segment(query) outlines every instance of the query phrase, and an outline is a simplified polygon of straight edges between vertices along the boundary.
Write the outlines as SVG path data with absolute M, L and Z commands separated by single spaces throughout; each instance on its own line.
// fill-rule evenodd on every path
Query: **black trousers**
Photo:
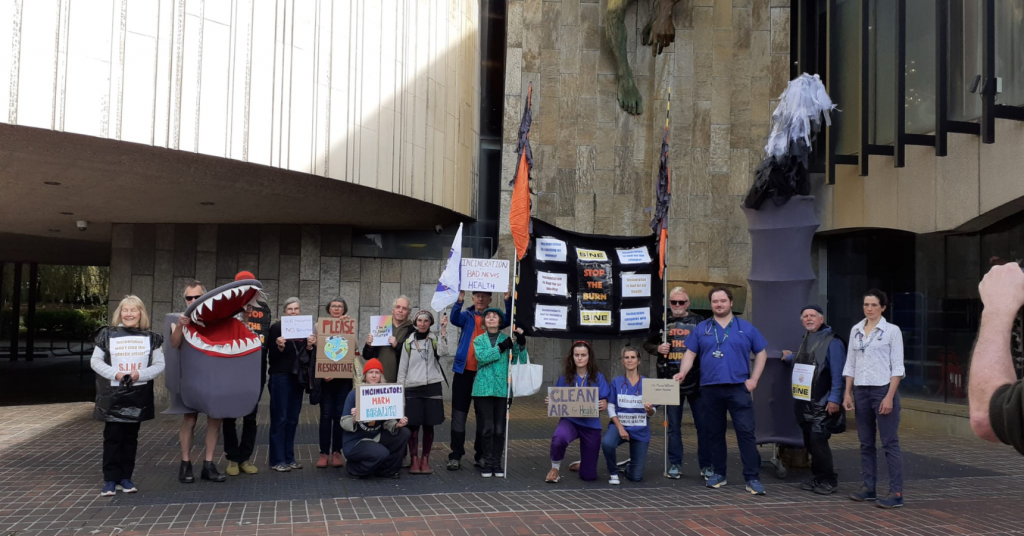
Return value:
M 393 434 L 386 430 L 382 430 L 378 441 L 360 441 L 350 448 L 345 448 L 344 453 L 347 459 L 345 468 L 352 477 L 388 476 L 400 471 L 411 433 L 407 427 L 397 428 L 397 433 Z
M 473 401 L 472 392 L 476 371 L 465 370 L 464 372 L 453 374 L 452 387 L 451 452 L 449 456 L 450 460 L 460 460 L 465 454 L 466 425 L 470 406 Z M 481 427 L 478 420 L 476 428 L 474 447 L 476 461 L 481 461 L 482 455 Z
M 138 443 L 138 436 L 141 423 L 130 423 L 106 422 L 103 434 L 103 449 L 102 468 L 105 481 L 112 481 L 118 483 L 125 479 L 131 479 L 135 466 Z
M 225 456 L 230 462 L 242 463 L 248 461 L 254 452 L 257 433 L 257 424 L 258 402 L 250 414 L 243 417 L 241 438 L 240 442 L 236 429 L 236 418 L 224 418 L 222 422 L 222 431 Z
M 800 425 L 803 433 L 804 443 L 807 450 L 811 457 L 811 468 L 813 476 L 817 479 L 830 484 L 834 486 L 838 484 L 838 476 L 834 469 L 833 458 L 829 443 L 831 433 L 827 431 L 819 432 L 812 431 L 812 425 L 801 421 Z
M 478 448 L 482 451 L 481 460 L 486 472 L 498 472 L 502 470 L 502 459 L 504 447 L 505 435 L 506 399 L 501 397 L 475 397 L 474 404 L 476 413 L 477 429 L 480 433 L 480 437 L 477 442 Z

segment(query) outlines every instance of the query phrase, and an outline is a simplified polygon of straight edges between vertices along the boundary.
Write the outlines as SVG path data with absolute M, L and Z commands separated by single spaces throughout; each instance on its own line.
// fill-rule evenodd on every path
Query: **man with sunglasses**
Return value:
M 686 350 L 684 341 L 697 324 L 705 320 L 702 316 L 689 312 L 690 301 L 686 290 L 681 287 L 674 287 L 669 294 L 669 304 L 670 314 L 665 327 L 669 331 L 666 338 L 664 330 L 651 336 L 643 345 L 646 352 L 657 357 L 657 377 L 661 379 L 672 379 L 675 374 L 679 372 L 682 358 Z M 698 437 L 698 449 L 697 455 L 702 477 L 707 478 L 713 471 L 707 449 L 707 442 L 703 440 L 701 413 L 699 409 L 700 385 L 699 363 L 695 365 L 680 385 L 680 405 L 667 405 L 666 418 L 668 423 L 667 440 L 667 448 L 670 467 L 667 474 L 667 478 L 680 479 L 684 446 L 682 442 L 681 427 L 683 412 L 683 401 L 689 403 Z
M 194 430 L 198 417 L 198 413 L 189 413 L 184 415 L 179 431 L 179 438 L 181 446 L 182 460 L 180 465 L 178 478 L 180 483 L 194 483 L 194 477 L 190 457 L 194 436 Z M 213 457 L 222 423 L 222 419 L 217 419 L 207 416 L 207 424 L 205 444 L 205 459 L 201 475 L 202 479 L 217 482 L 225 482 L 226 476 L 218 471 L 213 461 Z M 195 300 L 203 296 L 207 291 L 200 281 L 193 280 L 186 285 L 183 297 L 187 308 Z M 173 348 L 180 348 L 184 338 L 182 327 L 189 325 L 191 320 L 183 313 L 178 320 L 177 325 L 173 326 L 170 341 Z

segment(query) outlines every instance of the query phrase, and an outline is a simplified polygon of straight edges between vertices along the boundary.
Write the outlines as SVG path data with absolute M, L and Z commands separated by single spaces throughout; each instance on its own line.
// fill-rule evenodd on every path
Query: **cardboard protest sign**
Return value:
M 679 383 L 671 379 L 642 378 L 642 399 L 644 404 L 661 405 L 680 405 L 680 392 Z
M 401 419 L 404 415 L 404 386 L 400 384 L 361 384 L 358 388 L 358 393 L 356 397 L 356 420 L 361 422 L 383 420 Z
M 319 318 L 316 323 L 317 339 L 317 353 L 315 367 L 315 378 L 352 378 L 354 374 L 355 357 L 358 353 L 356 340 L 357 328 L 355 320 L 347 316 L 338 319 L 329 317 Z
M 392 336 L 393 324 L 391 315 L 378 316 L 374 315 L 370 317 L 370 333 L 373 337 L 373 342 L 370 346 L 390 346 L 389 338 Z
M 111 360 L 111 365 L 117 373 L 131 374 L 133 372 L 140 372 L 148 366 L 150 353 L 150 338 L 141 336 L 112 337 L 109 342 L 109 349 Z M 111 386 L 117 386 L 121 383 L 116 380 L 111 380 Z M 141 385 L 147 382 L 138 382 L 133 385 Z
M 547 413 L 549 417 L 600 417 L 599 402 L 599 389 L 595 387 L 548 387 L 548 409 Z
M 509 284 L 509 277 L 510 261 L 494 259 L 481 259 L 463 258 L 461 266 L 461 277 L 460 290 L 471 292 L 504 292 L 508 290 Z
M 313 317 L 310 315 L 300 315 L 298 316 L 282 316 L 281 323 L 282 337 L 289 340 L 298 339 L 305 339 L 314 333 L 313 326 Z

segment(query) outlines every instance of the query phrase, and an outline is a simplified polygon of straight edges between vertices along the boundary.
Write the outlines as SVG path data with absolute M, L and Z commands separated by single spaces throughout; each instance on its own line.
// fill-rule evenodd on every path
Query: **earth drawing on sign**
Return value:
M 339 361 L 347 355 L 349 349 L 348 346 L 348 341 L 343 337 L 337 336 L 335 337 L 328 337 L 326 343 L 324 351 L 325 355 L 331 360 L 335 362 Z

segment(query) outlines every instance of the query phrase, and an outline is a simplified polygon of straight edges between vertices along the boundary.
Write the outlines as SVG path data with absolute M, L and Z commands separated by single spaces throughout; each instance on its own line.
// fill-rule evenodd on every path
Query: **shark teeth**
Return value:
M 213 352 L 226 355 L 240 355 L 245 354 L 257 349 L 261 346 L 260 341 L 258 337 L 234 340 L 228 343 L 216 345 L 212 345 L 205 342 L 194 332 L 187 325 L 183 329 L 183 334 L 188 342 L 197 349 Z

